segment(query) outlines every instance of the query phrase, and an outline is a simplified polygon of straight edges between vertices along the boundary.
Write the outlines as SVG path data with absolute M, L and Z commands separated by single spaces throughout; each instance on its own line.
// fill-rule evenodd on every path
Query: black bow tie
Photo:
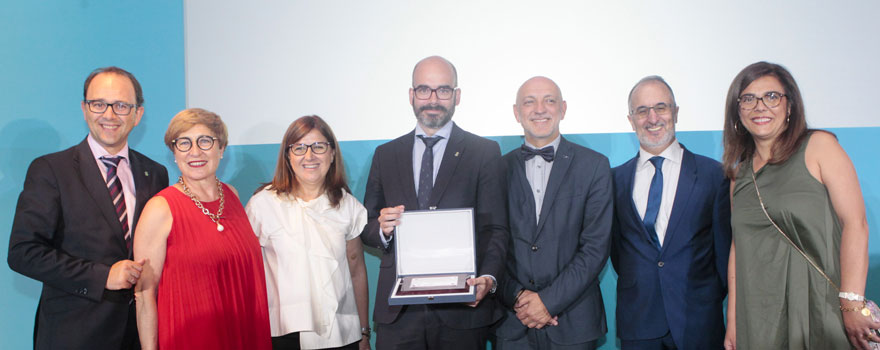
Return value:
M 546 162 L 552 162 L 554 159 L 554 154 L 555 154 L 553 146 L 549 146 L 539 149 L 534 149 L 525 145 L 521 145 L 521 153 L 526 161 L 527 161 L 538 155 L 542 157 Z

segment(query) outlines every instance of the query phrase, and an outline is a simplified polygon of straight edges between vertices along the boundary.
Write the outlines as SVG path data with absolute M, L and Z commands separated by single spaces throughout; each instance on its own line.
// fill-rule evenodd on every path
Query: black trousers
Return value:
M 489 331 L 488 326 L 474 329 L 455 329 L 447 327 L 431 309 L 424 305 L 409 305 L 404 308 L 396 321 L 391 324 L 377 324 L 377 335 L 376 346 L 377 350 L 395 349 L 406 350 L 421 350 L 438 349 L 461 350 L 485 350 Z
M 299 332 L 296 332 L 285 335 L 277 337 L 272 337 L 271 341 L 272 341 L 273 350 L 300 350 Z M 326 349 L 328 350 L 358 350 L 359 341 L 341 347 L 331 348 Z

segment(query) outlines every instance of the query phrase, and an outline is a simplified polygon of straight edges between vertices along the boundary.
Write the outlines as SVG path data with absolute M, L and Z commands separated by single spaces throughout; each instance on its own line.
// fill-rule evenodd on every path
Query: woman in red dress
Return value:
M 260 247 L 234 188 L 219 181 L 216 172 L 226 146 L 228 134 L 220 117 L 209 111 L 192 108 L 178 113 L 171 121 L 165 136 L 165 143 L 172 151 L 181 174 L 177 183 L 160 192 L 147 203 L 138 222 L 134 240 L 134 255 L 137 260 L 146 259 L 141 277 L 135 289 L 139 335 L 143 349 L 271 349 L 265 280 Z

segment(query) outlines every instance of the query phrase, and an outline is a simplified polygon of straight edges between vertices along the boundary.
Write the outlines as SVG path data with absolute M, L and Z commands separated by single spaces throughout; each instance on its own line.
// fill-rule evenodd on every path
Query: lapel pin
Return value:
M 456 157 L 458 157 L 460 153 L 461 152 L 457 152 L 453 155 Z
M 145 171 L 144 174 L 145 176 L 149 176 L 149 172 L 147 171 Z

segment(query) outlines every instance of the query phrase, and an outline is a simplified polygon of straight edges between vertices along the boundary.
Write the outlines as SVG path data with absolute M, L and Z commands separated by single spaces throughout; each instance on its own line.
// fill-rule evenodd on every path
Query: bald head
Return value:
M 524 95 L 536 90 L 547 91 L 552 91 L 559 100 L 562 101 L 562 96 L 561 91 L 557 84 L 552 80 L 543 76 L 535 76 L 525 81 L 518 90 L 516 100 L 517 105 L 523 99 Z
M 427 75 L 446 75 L 452 79 L 452 87 L 457 87 L 457 70 L 451 62 L 440 56 L 430 56 L 419 61 L 414 67 L 412 76 L 413 86 L 417 86 L 420 77 Z
M 562 99 L 561 90 L 555 82 L 548 78 L 541 76 L 537 76 L 529 79 L 521 85 L 517 93 L 517 98 L 513 108 L 516 119 L 523 127 L 525 139 L 529 144 L 535 147 L 542 147 L 553 142 L 559 135 L 559 123 L 564 118 L 567 107 L 566 102 Z

